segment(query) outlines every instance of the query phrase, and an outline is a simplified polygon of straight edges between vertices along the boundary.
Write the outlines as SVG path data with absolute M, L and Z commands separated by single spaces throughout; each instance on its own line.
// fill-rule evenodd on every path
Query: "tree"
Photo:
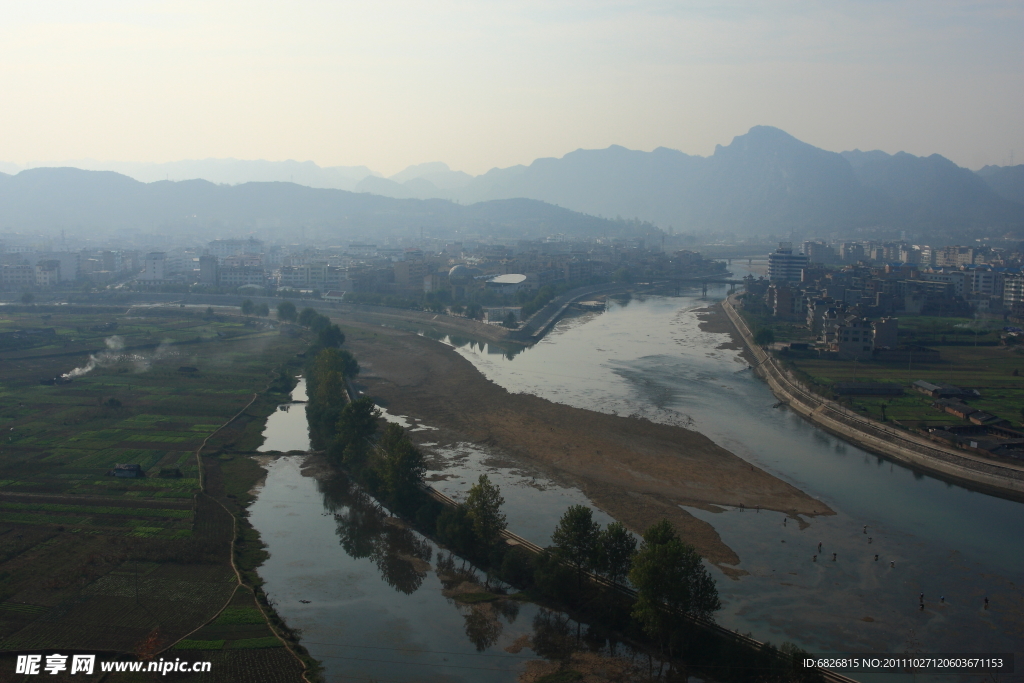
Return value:
M 493 546 L 500 538 L 500 534 L 507 526 L 506 516 L 499 510 L 505 501 L 501 495 L 499 487 L 491 483 L 487 475 L 480 475 L 478 482 L 470 488 L 466 503 L 468 516 L 472 522 L 474 532 L 481 543 L 486 546 Z
M 505 327 L 511 329 L 518 329 L 518 322 L 514 313 L 513 312 L 509 312 L 506 317 L 502 324 Z
M 25 291 L 21 296 L 20 300 L 22 304 L 32 304 L 35 300 L 34 293 Z
M 311 320 L 310 329 L 318 334 L 331 325 L 330 319 L 326 316 L 318 314 Z
M 318 345 L 327 348 L 335 348 L 344 344 L 345 338 L 344 334 L 336 324 L 332 324 L 318 331 Z
M 283 301 L 276 306 L 278 320 L 286 322 L 294 322 L 297 317 L 297 310 L 293 302 L 287 301 Z
M 636 553 L 637 541 L 621 522 L 612 522 L 600 534 L 598 541 L 599 568 L 612 582 L 621 583 L 628 574 L 634 557 Z
M 376 433 L 381 412 L 369 397 L 363 397 L 345 405 L 341 411 L 335 426 L 335 441 L 332 447 L 332 457 L 343 462 L 350 467 L 362 467 L 370 440 Z
M 242 314 L 247 316 L 253 314 L 255 306 L 253 302 L 249 299 L 245 299 L 240 306 Z
M 255 307 L 255 314 L 260 317 L 265 317 L 269 316 L 270 312 L 268 304 L 266 302 L 262 302 Z
M 358 372 L 358 364 L 350 353 L 336 349 L 323 349 L 316 354 L 307 370 L 307 392 L 310 398 L 306 411 L 315 441 L 330 436 L 331 428 L 338 419 L 347 402 L 347 393 L 344 380 Z
M 578 588 L 582 589 L 583 573 L 594 564 L 600 525 L 592 519 L 592 510 L 584 505 L 574 505 L 569 507 L 560 520 L 552 536 L 552 541 L 559 557 L 573 567 L 576 571 Z
M 302 326 L 311 327 L 313 320 L 319 315 L 316 310 L 310 307 L 305 307 L 298 315 L 297 320 Z
M 692 617 L 708 619 L 721 607 L 715 582 L 702 563 L 702 558 L 693 547 L 679 539 L 667 519 L 655 525 L 644 534 L 644 543 L 632 562 L 629 579 L 637 591 L 637 599 L 632 614 L 649 636 L 658 640 L 671 654 L 676 636 L 681 627 Z
M 383 497 L 400 507 L 404 507 L 409 500 L 410 495 L 422 479 L 425 468 L 423 457 L 419 450 L 414 447 L 401 425 L 390 423 L 385 428 L 378 442 L 375 466 L 381 485 Z
M 755 344 L 761 347 L 769 346 L 775 342 L 775 337 L 773 329 L 769 327 L 761 327 L 756 330 L 754 334 L 754 340 Z
M 206 317 L 211 317 L 211 319 L 214 315 L 214 311 L 211 306 L 208 306 L 206 310 Z

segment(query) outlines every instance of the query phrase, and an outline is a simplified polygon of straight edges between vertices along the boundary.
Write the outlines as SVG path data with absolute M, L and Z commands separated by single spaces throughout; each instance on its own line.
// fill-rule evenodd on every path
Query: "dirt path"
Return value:
M 727 566 L 740 562 L 735 552 L 724 544 L 713 527 L 679 508 L 680 504 L 716 511 L 720 505 L 766 508 L 794 515 L 810 516 L 834 513 L 822 502 L 812 498 L 792 486 L 738 458 L 703 435 L 687 429 L 569 407 L 527 394 L 512 394 L 484 377 L 471 363 L 441 343 L 407 332 L 340 319 L 349 337 L 347 345 L 356 354 L 363 369 L 358 383 L 393 414 L 409 415 L 441 430 L 412 434 L 439 443 L 472 442 L 540 467 L 556 478 L 580 487 L 597 505 L 638 533 L 662 518 L 670 518 L 682 535 L 729 575 L 744 573 Z

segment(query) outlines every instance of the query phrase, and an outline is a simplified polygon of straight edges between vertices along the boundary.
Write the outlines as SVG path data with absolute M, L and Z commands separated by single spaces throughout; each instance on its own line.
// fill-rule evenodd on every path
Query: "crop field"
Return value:
M 240 653 L 280 659 L 287 672 L 301 671 L 301 666 L 271 631 L 248 589 L 240 589 L 228 555 L 239 502 L 261 471 L 250 459 L 232 452 L 253 450 L 260 444 L 263 420 L 284 394 L 305 341 L 234 317 L 207 317 L 172 307 L 142 308 L 20 307 L 15 314 L 0 308 L 0 333 L 26 329 L 37 333 L 5 336 L 0 348 L 0 652 L 58 649 L 118 653 L 161 650 L 212 620 L 230 599 L 233 607 L 188 641 L 223 641 L 216 654 L 225 662 L 237 660 Z M 205 445 L 202 476 L 216 483 L 209 495 L 200 491 L 199 450 Z M 115 465 L 138 465 L 136 476 L 114 476 Z M 206 652 L 194 648 L 189 651 L 204 660 Z
M 927 346 L 940 352 L 941 361 L 934 363 L 893 363 L 828 360 L 795 356 L 786 357 L 788 362 L 807 379 L 827 391 L 839 382 L 892 382 L 904 388 L 904 396 L 859 396 L 847 397 L 855 409 L 876 419 L 881 419 L 884 404 L 886 419 L 897 420 L 910 427 L 934 426 L 944 424 L 962 424 L 965 420 L 940 412 L 931 406 L 934 399 L 910 388 L 913 382 L 923 380 L 936 384 L 948 384 L 979 391 L 980 397 L 967 400 L 972 407 L 1011 421 L 1014 426 L 1020 426 L 1024 417 L 1024 347 L 1000 345 L 990 340 L 985 344 L 953 342 L 950 334 L 942 344 L 942 334 L 935 333 Z

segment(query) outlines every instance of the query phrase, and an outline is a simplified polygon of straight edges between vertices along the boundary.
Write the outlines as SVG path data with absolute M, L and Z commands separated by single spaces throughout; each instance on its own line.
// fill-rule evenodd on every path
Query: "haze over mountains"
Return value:
M 306 237 L 326 238 L 398 234 L 413 236 L 422 233 L 451 235 L 457 231 L 480 234 L 509 233 L 527 238 L 562 233 L 573 235 L 614 234 L 630 227 L 529 199 L 498 200 L 466 206 L 443 200 L 402 200 L 370 194 L 307 187 L 293 183 L 250 182 L 238 185 L 217 185 L 204 180 L 142 182 L 108 171 L 88 171 L 71 168 L 40 168 L 23 171 L 14 176 L 0 174 L 0 229 L 51 232 L 64 229 L 99 236 L 122 230 L 153 234 L 175 230 L 218 234 L 242 231 L 282 239 L 297 238 L 296 229 L 302 228 Z
M 810 236 L 869 234 L 889 238 L 905 232 L 908 238 L 969 237 L 1024 233 L 1024 166 L 987 167 L 976 173 L 937 155 L 923 157 L 874 151 L 829 152 L 805 143 L 776 128 L 757 126 L 704 158 L 665 148 L 646 153 L 615 146 L 600 150 L 578 150 L 559 158 L 538 159 L 530 165 L 496 169 L 475 177 L 438 162 L 415 165 L 387 179 L 363 167 L 318 167 L 314 163 L 216 160 L 155 164 L 108 164 L 114 169 L 150 183 L 146 185 L 112 174 L 37 168 L 0 179 L 0 228 L 117 224 L 172 225 L 184 222 L 258 226 L 314 225 L 370 229 L 383 216 L 396 227 L 452 227 L 471 218 L 480 224 L 513 226 L 521 218 L 532 230 L 607 232 L 610 224 L 531 202 L 484 204 L 479 203 L 521 198 L 541 201 L 593 216 L 636 218 L 679 232 L 726 232 L 740 235 L 799 234 Z M 440 200 L 451 200 L 476 207 L 462 207 Z M 212 182 L 184 179 L 191 174 Z

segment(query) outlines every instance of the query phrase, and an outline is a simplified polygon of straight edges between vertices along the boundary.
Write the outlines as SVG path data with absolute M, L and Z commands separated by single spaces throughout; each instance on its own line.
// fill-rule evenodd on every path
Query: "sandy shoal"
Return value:
M 416 334 L 339 318 L 349 336 L 347 345 L 363 367 L 356 384 L 393 414 L 408 415 L 441 431 L 414 432 L 412 436 L 440 443 L 470 442 L 486 446 L 488 450 L 540 467 L 555 479 L 577 486 L 600 508 L 638 533 L 663 517 L 672 520 L 681 535 L 711 561 L 733 575 L 743 572 L 722 565 L 737 565 L 740 557 L 722 541 L 714 527 L 679 508 L 680 504 L 718 512 L 720 506 L 754 506 L 806 517 L 833 513 L 828 506 L 718 446 L 703 434 L 683 428 L 571 407 L 528 394 L 513 394 L 484 377 L 472 364 L 446 345 Z

